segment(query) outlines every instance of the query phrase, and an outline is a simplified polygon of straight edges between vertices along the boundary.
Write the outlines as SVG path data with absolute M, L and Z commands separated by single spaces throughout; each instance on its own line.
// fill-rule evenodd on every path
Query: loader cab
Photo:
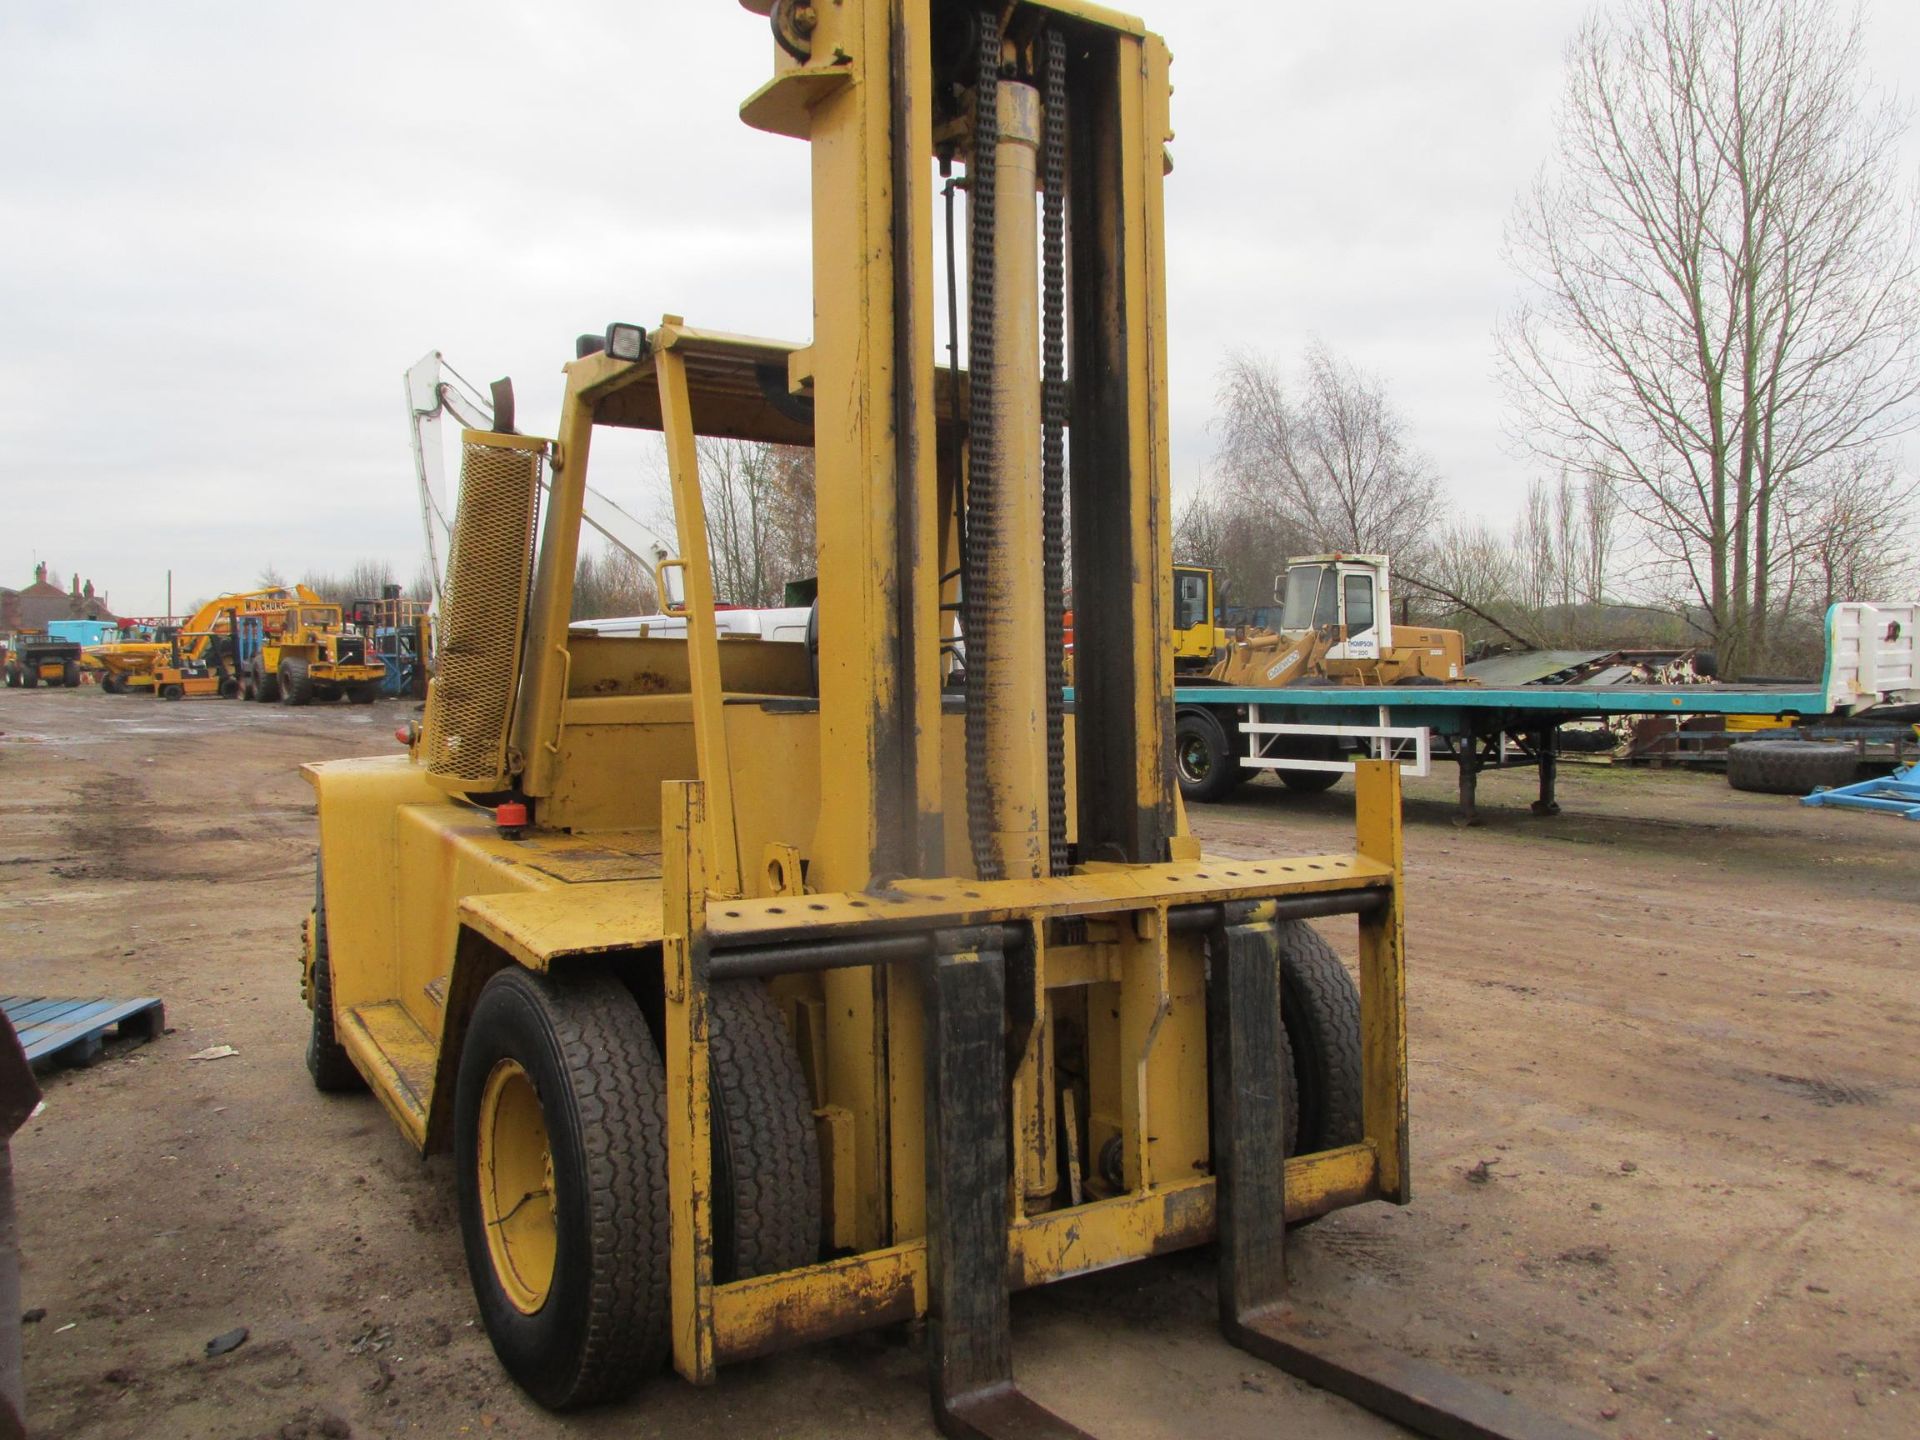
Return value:
M 1214 661 L 1220 640 L 1215 620 L 1216 573 L 1207 567 L 1175 565 L 1174 571 L 1173 643 L 1176 673 L 1208 668 Z
M 1335 642 L 1324 659 L 1379 660 L 1392 644 L 1388 588 L 1388 560 L 1384 555 L 1330 555 L 1291 559 L 1285 576 L 1276 583 L 1276 599 L 1282 606 L 1280 628 L 1283 633 L 1331 632 Z

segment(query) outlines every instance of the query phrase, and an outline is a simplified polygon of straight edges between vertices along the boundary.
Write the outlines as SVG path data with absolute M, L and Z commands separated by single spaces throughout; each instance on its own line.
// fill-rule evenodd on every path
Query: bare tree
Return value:
M 1618 491 L 1602 473 L 1588 476 L 1581 489 L 1582 553 L 1583 566 L 1580 598 L 1586 603 L 1598 607 L 1604 606 L 1616 541 L 1616 530 L 1620 508 Z
M 698 461 L 717 599 L 747 606 L 768 606 L 780 603 L 786 583 L 815 573 L 815 517 L 812 450 L 702 436 L 698 443 Z
M 1437 537 L 1417 567 L 1401 567 L 1398 578 L 1403 590 L 1413 590 L 1427 601 L 1427 620 L 1467 631 L 1470 641 L 1499 640 L 1537 649 L 1545 643 L 1537 627 L 1537 609 L 1530 608 L 1521 597 L 1529 584 L 1526 572 L 1530 562 L 1523 518 L 1512 543 L 1504 540 L 1485 522 L 1458 522 Z
M 1412 562 L 1435 542 L 1445 506 L 1440 479 L 1411 445 L 1406 424 L 1377 377 L 1364 374 L 1317 341 L 1307 347 L 1298 391 L 1290 392 L 1273 360 L 1246 351 L 1231 355 L 1221 375 L 1216 400 L 1220 446 L 1216 460 L 1225 484 L 1239 500 L 1284 522 L 1308 548 L 1384 552 Z
M 641 560 L 621 549 L 607 547 L 583 550 L 576 563 L 571 619 L 583 620 L 657 613 L 659 607 L 655 581 L 649 567 Z
M 1217 591 L 1223 606 L 1257 608 L 1272 605 L 1276 579 L 1283 574 L 1288 560 L 1313 548 L 1288 518 L 1272 508 L 1234 490 L 1213 486 L 1193 495 L 1178 515 L 1173 541 L 1174 557 L 1178 563 L 1204 565 L 1217 571 Z
M 1901 473 L 1884 457 L 1874 454 L 1847 454 L 1807 475 L 1795 498 L 1799 503 L 1786 520 L 1790 538 L 1786 548 L 1795 561 L 1786 594 L 1798 598 L 1811 619 L 1822 617 L 1829 605 L 1846 600 L 1899 598 L 1913 593 L 1917 569 L 1911 543 L 1919 481 Z
M 1793 569 L 1791 517 L 1804 476 L 1909 428 L 1920 380 L 1920 297 L 1916 290 L 1913 209 L 1893 174 L 1906 117 L 1861 81 L 1862 31 L 1827 0 L 1626 0 L 1587 21 L 1568 50 L 1568 84 L 1555 160 L 1520 206 L 1508 233 L 1511 257 L 1539 295 L 1503 322 L 1500 343 L 1525 442 L 1550 459 L 1603 476 L 1657 555 L 1706 613 L 1727 675 L 1764 658 L 1777 584 Z

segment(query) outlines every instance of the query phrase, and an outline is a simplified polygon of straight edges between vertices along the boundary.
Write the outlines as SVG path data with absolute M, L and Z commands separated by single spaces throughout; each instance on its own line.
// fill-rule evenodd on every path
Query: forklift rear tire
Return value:
M 281 704 L 291 706 L 305 706 L 313 699 L 313 688 L 307 662 L 295 659 L 282 660 L 279 668 L 277 692 Z
M 75 662 L 68 661 L 63 667 L 62 682 L 67 688 L 78 688 L 81 682 L 80 677 L 80 666 Z
M 482 1318 L 499 1360 L 519 1385 L 548 1409 L 566 1409 L 616 1397 L 665 1364 L 670 1337 L 669 1218 L 664 1064 L 638 1004 L 612 976 L 592 968 L 557 980 L 510 964 L 489 980 L 473 1010 L 460 1056 L 455 1103 L 455 1161 L 464 1249 Z
M 810 1265 L 819 1258 L 822 1234 L 820 1166 L 812 1103 L 795 1042 L 768 985 L 755 979 L 713 983 L 709 993 L 709 1042 L 712 1072 L 715 1275 L 718 1284 Z
M 1176 776 L 1182 795 L 1189 800 L 1205 803 L 1224 801 L 1246 779 L 1246 774 L 1220 723 L 1210 711 L 1183 711 L 1176 716 L 1175 745 Z
M 1277 926 L 1280 945 L 1282 1017 L 1292 1055 L 1298 1106 L 1296 1152 L 1306 1154 L 1359 1143 L 1364 1136 L 1360 996 L 1352 976 L 1322 936 L 1304 921 L 1285 921 Z
M 181 701 L 184 697 L 184 687 L 179 684 L 167 684 L 160 688 L 160 698 L 169 701 Z

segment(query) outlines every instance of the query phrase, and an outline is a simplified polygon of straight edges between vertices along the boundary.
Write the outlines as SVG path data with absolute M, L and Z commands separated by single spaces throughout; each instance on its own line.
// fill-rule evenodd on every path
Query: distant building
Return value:
M 43 562 L 35 566 L 35 582 L 22 589 L 0 588 L 0 633 L 42 631 L 51 622 L 61 620 L 95 620 L 112 622 L 117 619 L 102 596 L 96 595 L 93 582 L 75 576 L 69 591 L 47 582 L 47 564 Z

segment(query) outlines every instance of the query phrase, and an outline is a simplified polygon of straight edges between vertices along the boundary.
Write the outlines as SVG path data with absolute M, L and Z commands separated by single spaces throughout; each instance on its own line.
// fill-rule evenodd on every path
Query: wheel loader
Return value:
M 1294 1317 L 1286 1302 L 1287 1225 L 1409 1191 L 1400 811 L 1394 767 L 1362 765 L 1351 853 L 1209 857 L 1189 832 L 1171 770 L 1172 618 L 1162 199 L 1169 131 L 1169 51 L 1136 20 L 1078 0 L 978 8 L 929 0 L 748 1 L 771 28 L 772 75 L 740 109 L 753 128 L 811 143 L 813 339 L 797 344 L 697 328 L 671 313 L 650 329 L 621 322 L 577 343 L 552 435 L 467 430 L 434 682 L 404 754 L 312 764 L 321 846 L 302 962 L 311 1076 L 322 1091 L 369 1088 L 414 1147 L 449 1155 L 477 1313 L 505 1370 L 549 1408 L 620 1398 L 663 1369 L 712 1385 L 724 1365 L 853 1332 L 923 1320 L 935 1423 L 953 1437 L 1082 1437 L 1015 1384 L 1010 1292 L 1193 1245 L 1216 1248 L 1225 1336 L 1254 1354 L 1434 1435 L 1572 1434 L 1495 1392 Z M 817 488 L 817 646 L 717 626 L 698 436 L 814 447 Z M 674 512 L 682 635 L 602 634 L 568 625 L 592 448 L 607 426 L 663 434 Z M 939 365 L 934 248 L 944 169 L 966 178 L 967 374 Z M 1069 573 L 1080 605 L 1072 713 L 1065 700 L 1062 617 Z M 1357 985 L 1308 920 L 1357 924 Z M 944 655 L 964 642 L 964 685 Z
M 233 632 L 238 696 L 260 702 L 298 706 L 346 698 L 355 705 L 374 703 L 382 693 L 387 667 L 361 631 L 344 623 L 341 605 L 303 602 L 280 611 L 235 619 Z
M 1387 555 L 1330 553 L 1289 559 L 1286 572 L 1275 582 L 1275 599 L 1281 610 L 1275 629 L 1252 628 L 1232 631 L 1206 678 L 1224 684 L 1265 688 L 1304 684 L 1369 685 L 1473 683 L 1465 679 L 1465 639 L 1460 631 L 1393 622 L 1391 609 L 1390 564 Z

